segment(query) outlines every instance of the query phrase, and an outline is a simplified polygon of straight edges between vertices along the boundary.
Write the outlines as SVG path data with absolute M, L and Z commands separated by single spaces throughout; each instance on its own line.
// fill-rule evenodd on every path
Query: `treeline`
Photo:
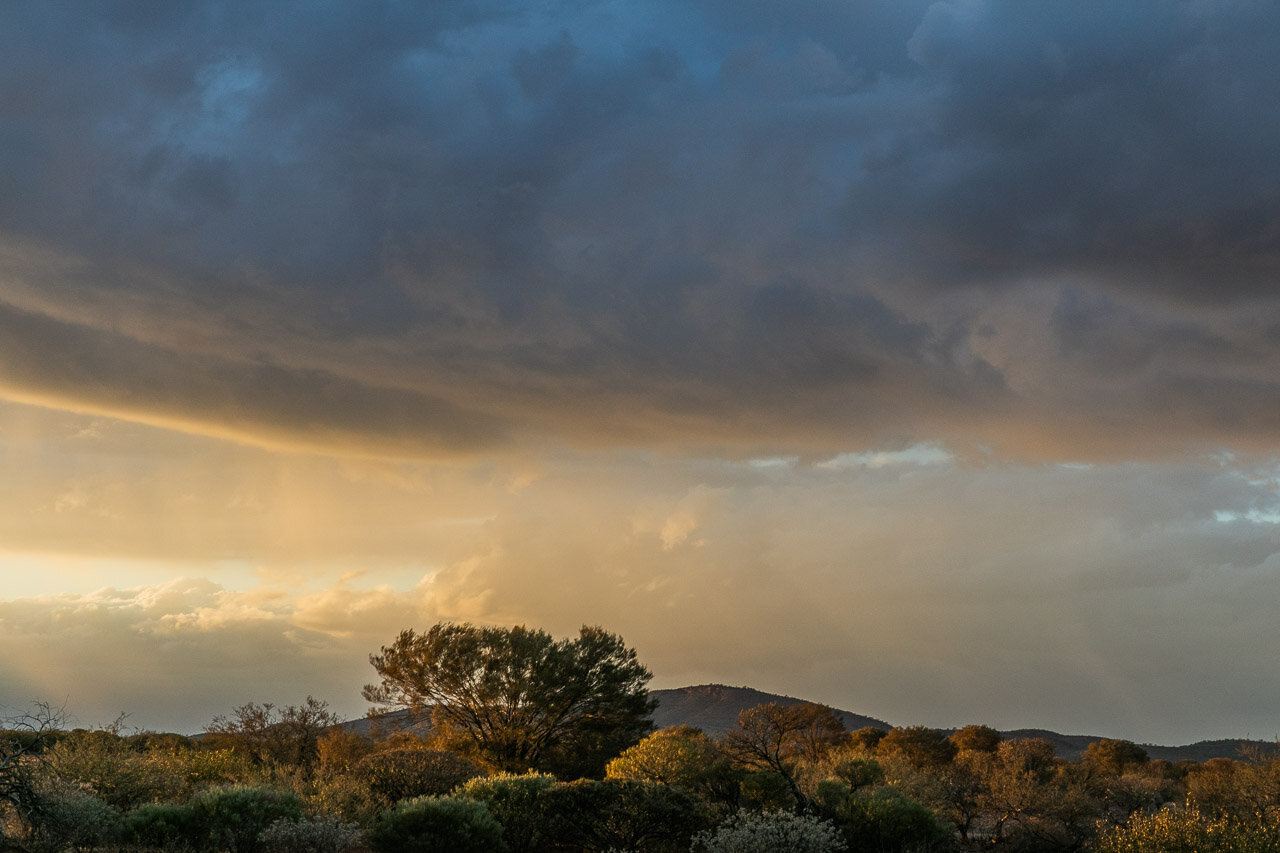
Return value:
M 365 693 L 430 715 L 430 727 L 364 735 L 344 729 L 322 700 L 286 707 L 249 703 L 213 720 L 199 739 L 124 731 L 123 721 L 101 730 L 68 729 L 48 707 L 13 721 L 0 740 L 0 805 L 6 849 L 41 853 L 129 851 L 133 853 L 336 853 L 368 847 L 377 853 L 607 851 L 961 853 L 984 850 L 1125 853 L 1280 851 L 1280 759 L 1260 755 L 1198 763 L 1151 760 L 1142 748 L 1125 740 L 1099 740 L 1076 761 L 1063 760 L 1046 739 L 1006 739 L 986 725 L 971 725 L 950 734 L 923 727 L 848 730 L 826 706 L 765 704 L 741 713 L 736 728 L 715 737 L 683 725 L 645 734 L 647 672 L 615 635 L 588 628 L 575 640 L 554 640 L 543 632 L 441 625 L 422 635 L 406 632 L 371 660 L 383 681 Z

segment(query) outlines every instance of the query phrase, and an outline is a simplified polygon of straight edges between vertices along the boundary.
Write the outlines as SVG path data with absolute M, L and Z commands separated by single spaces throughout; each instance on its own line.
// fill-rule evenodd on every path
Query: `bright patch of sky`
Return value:
M 819 463 L 815 467 L 830 470 L 836 470 L 854 468 L 869 468 L 876 469 L 901 465 L 924 466 L 945 464 L 954 461 L 954 456 L 942 447 L 931 443 L 915 445 L 902 451 L 878 451 L 851 453 L 843 453 Z
M 1273 509 L 1268 511 L 1252 510 L 1243 513 L 1231 511 L 1215 511 L 1215 520 L 1220 523 L 1231 523 L 1239 521 L 1245 521 L 1256 524 L 1280 524 L 1280 511 Z
M 73 555 L 0 553 L 0 601 L 56 594 L 88 594 L 106 587 L 129 589 L 161 584 L 177 576 L 204 576 L 228 588 L 245 589 L 260 585 L 260 574 L 254 566 L 234 560 L 184 564 L 167 561 L 130 558 L 92 557 Z

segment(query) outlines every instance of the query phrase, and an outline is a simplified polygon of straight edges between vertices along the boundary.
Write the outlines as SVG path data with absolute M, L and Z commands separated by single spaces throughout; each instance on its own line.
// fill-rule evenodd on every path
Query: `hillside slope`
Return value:
M 750 688 L 711 684 L 672 689 L 651 691 L 651 696 L 659 701 L 659 705 L 653 716 L 655 727 L 662 728 L 673 725 L 690 725 L 701 729 L 710 735 L 716 735 L 734 727 L 741 711 L 766 703 L 775 702 L 784 705 L 802 704 L 808 700 L 768 693 Z M 874 727 L 887 730 L 893 727 L 884 721 L 847 711 L 834 709 L 849 731 L 867 727 Z

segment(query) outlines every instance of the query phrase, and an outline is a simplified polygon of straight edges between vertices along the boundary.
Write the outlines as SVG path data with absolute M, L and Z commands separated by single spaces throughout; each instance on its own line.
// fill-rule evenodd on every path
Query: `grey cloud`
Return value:
M 461 409 L 446 401 L 405 389 L 372 386 L 325 371 L 296 369 L 250 359 L 234 360 L 177 352 L 100 330 L 68 324 L 0 305 L 0 352 L 8 392 L 33 399 L 85 407 L 143 420 L 181 426 L 190 419 L 204 422 L 226 435 L 252 440 L 256 435 L 285 446 L 347 446 L 350 450 L 413 455 L 474 451 L 505 442 L 503 423 L 491 416 Z
M 508 410 L 513 438 L 865 445 L 904 434 L 1080 457 L 1154 425 L 1139 400 L 1196 390 L 1208 367 L 1227 373 L 1215 392 L 1251 411 L 1256 370 L 1277 357 L 1263 338 L 1214 314 L 1227 305 L 1274 318 L 1276 149 L 1275 76 L 1264 71 L 1280 17 L 1256 3 L 1023 6 L 1010 3 L 810 3 L 789 5 L 704 3 L 635 9 L 571 2 L 534 12 L 502 3 L 340 7 L 238 4 L 156 13 L 145 5 L 14 4 L 6 9 L 0 107 L 0 222 L 5 238 L 81 259 L 96 298 L 186 305 L 223 335 L 210 360 L 179 362 L 228 392 L 248 424 L 299 420 L 325 376 L 357 376 L 433 400 L 368 401 L 352 388 L 330 402 L 369 410 L 331 427 L 352 436 L 379 421 L 452 420 L 491 439 L 501 432 L 458 413 Z M 1033 353 L 1060 382 L 1018 383 L 973 337 L 1034 339 L 1046 321 L 1064 349 Z M 1088 297 L 1048 318 L 1006 311 L 1001 325 L 982 318 L 992 304 L 1062 282 Z M 1250 429 L 1205 416 L 1196 397 L 1181 404 L 1189 441 L 1242 442 Z M 101 376 L 66 374 L 48 393 L 90 399 Z M 1094 433 L 1060 426 L 1078 406 L 1108 410 Z M 241 352 L 261 352 L 282 369 L 217 371 Z M 174 404 L 143 376 L 132 382 L 140 409 Z M 139 370 L 140 357 L 102 338 L 102 363 Z M 194 390 L 182 403 L 193 423 L 211 417 Z M 639 430 L 623 434 L 606 408 L 622 409 Z M 138 308 L 136 322 L 162 325 L 161 309 Z M 1112 394 L 1118 373 L 1135 383 L 1121 399 Z

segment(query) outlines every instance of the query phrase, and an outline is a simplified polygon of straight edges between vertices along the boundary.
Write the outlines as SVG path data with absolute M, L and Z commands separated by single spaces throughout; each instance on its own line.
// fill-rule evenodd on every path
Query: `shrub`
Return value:
M 775 853 L 780 850 L 792 853 L 837 853 L 845 848 L 840 833 L 831 823 L 812 816 L 783 812 L 757 812 L 740 811 L 713 829 L 695 835 L 691 850 L 695 853 Z
M 373 798 L 385 808 L 400 801 L 417 797 L 445 795 L 472 778 L 482 775 L 482 771 L 473 763 L 460 755 L 446 751 L 404 747 L 373 753 L 356 762 L 354 774 L 365 781 Z
M 119 836 L 121 829 L 121 815 L 114 807 L 88 791 L 73 788 L 40 795 L 37 811 L 32 815 L 26 846 L 30 851 L 62 851 L 66 849 L 87 850 L 107 845 Z
M 74 730 L 45 752 L 45 765 L 57 780 L 67 785 L 85 787 L 102 800 L 123 812 L 144 803 L 161 799 L 175 784 L 166 771 L 149 762 L 145 753 L 134 749 L 126 738 L 121 737 L 117 726 L 106 730 Z
M 1277 853 L 1280 849 L 1280 827 L 1239 820 L 1224 816 L 1209 817 L 1193 807 L 1179 810 L 1167 809 L 1151 814 L 1133 814 L 1124 824 L 1102 829 L 1094 848 L 1099 853 L 1240 853 Z
M 282 818 L 275 821 L 260 834 L 259 839 L 263 850 L 269 853 L 341 853 L 359 844 L 361 833 L 357 824 L 346 823 L 333 816 L 323 816 L 312 819 L 292 820 Z
M 870 792 L 851 789 L 846 783 L 832 779 L 819 784 L 816 794 L 816 801 L 823 814 L 833 820 L 843 833 L 850 849 L 884 851 L 916 851 L 942 846 L 950 837 L 950 832 L 928 808 L 890 787 L 880 787 Z
M 199 848 L 198 840 L 205 828 L 196 810 L 186 804 L 166 804 L 143 805 L 126 815 L 123 821 L 122 835 L 128 843 L 146 849 L 171 850 L 195 850 Z
M 739 795 L 742 803 L 757 810 L 766 811 L 786 811 L 796 806 L 796 799 L 786 778 L 780 774 L 769 770 L 758 770 L 745 773 L 741 778 L 739 786 Z
M 460 797 L 425 797 L 405 801 L 383 814 L 366 834 L 369 846 L 380 853 L 495 853 L 506 850 L 502 837 L 502 827 L 482 802 Z
M 685 850 L 693 832 L 704 825 L 698 805 L 692 796 L 682 789 L 661 784 L 617 779 L 601 781 L 582 779 L 575 782 L 554 786 L 541 796 L 551 824 L 549 832 L 555 843 L 586 851 L 604 851 L 610 849 Z
M 378 804 L 372 795 L 365 780 L 355 775 L 337 775 L 330 778 L 322 778 L 309 800 L 309 808 L 317 812 L 336 816 L 346 821 L 353 821 L 368 827 L 389 804 Z
M 259 837 L 266 828 L 281 818 L 296 820 L 302 816 L 301 801 L 293 794 L 270 789 L 241 786 L 209 789 L 193 798 L 188 805 L 196 814 L 197 849 L 227 850 L 233 853 L 258 853 L 263 850 Z
M 476 800 L 484 804 L 503 827 L 503 837 L 508 849 L 515 853 L 528 853 L 537 849 L 547 836 L 548 817 L 542 801 L 543 795 L 557 784 L 554 776 L 532 772 L 524 775 L 502 774 L 469 780 L 458 791 L 459 796 Z

